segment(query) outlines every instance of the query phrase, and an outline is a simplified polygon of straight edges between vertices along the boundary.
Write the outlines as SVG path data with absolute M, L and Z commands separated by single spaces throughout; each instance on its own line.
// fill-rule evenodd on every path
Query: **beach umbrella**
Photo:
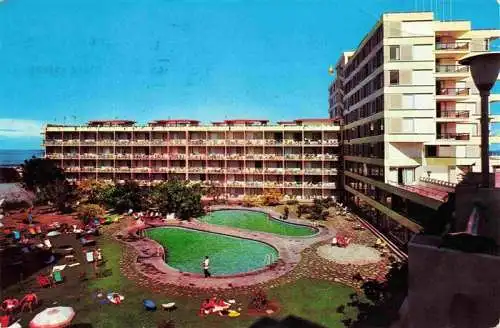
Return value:
M 59 231 L 51 231 L 48 233 L 47 234 L 48 237 L 53 237 L 57 236 L 61 234 Z
M 29 324 L 29 328 L 58 328 L 65 327 L 69 326 L 71 322 L 75 315 L 75 313 L 72 307 L 60 307 L 56 307 L 48 308 L 41 312 L 36 315 Z

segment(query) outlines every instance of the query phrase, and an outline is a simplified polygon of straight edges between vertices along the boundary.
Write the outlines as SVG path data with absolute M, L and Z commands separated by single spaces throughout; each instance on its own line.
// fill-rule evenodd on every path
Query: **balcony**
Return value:
M 470 134 L 468 133 L 438 133 L 437 135 L 437 139 L 442 140 L 451 140 L 464 141 L 470 140 Z
M 108 166 L 105 166 L 97 168 L 97 171 L 102 172 L 112 172 L 114 171 L 114 167 Z
M 51 153 L 53 154 L 46 154 L 46 157 L 50 159 L 61 159 L 63 158 L 63 154 L 55 153 Z
M 128 160 L 132 159 L 132 155 L 130 154 L 116 154 L 116 159 Z
M 152 145 L 162 145 L 167 143 L 167 140 L 159 139 L 153 139 L 151 142 Z
M 470 89 L 468 88 L 438 88 L 436 91 L 437 95 L 448 96 L 469 96 L 470 94 Z
M 79 154 L 77 153 L 66 153 L 65 155 L 64 153 L 64 158 L 67 159 L 79 159 Z
M 170 145 L 185 145 L 187 144 L 187 140 L 185 139 L 170 139 L 169 142 Z
M 116 168 L 116 172 L 123 173 L 129 173 L 131 171 L 130 167 L 118 167 L 120 168 Z
M 68 172 L 78 172 L 80 171 L 80 167 L 76 166 L 72 166 L 64 168 L 65 171 Z
M 97 154 L 91 153 L 85 153 L 80 155 L 80 159 L 97 159 Z
M 218 173 L 222 174 L 226 171 L 222 168 L 216 167 L 210 167 L 206 168 L 206 170 L 208 173 Z
M 206 155 L 204 154 L 189 154 L 188 159 L 191 160 L 204 160 L 206 159 Z
M 456 42 L 437 42 L 436 45 L 436 50 L 462 51 L 468 51 L 469 49 L 469 43 L 467 42 L 458 42 L 454 41 Z
M 438 118 L 450 118 L 465 119 L 469 118 L 469 112 L 467 111 L 438 111 Z
M 189 140 L 189 145 L 195 146 L 198 145 L 204 145 L 206 144 L 206 140 L 202 139 L 195 139 L 197 140 L 192 139 L 194 140 Z
M 139 173 L 148 173 L 150 172 L 150 168 L 148 167 L 134 167 L 136 168 L 132 168 L 132 172 Z
M 114 139 L 100 139 L 99 141 L 98 139 L 98 144 L 101 145 L 114 145 L 115 142 Z
M 209 160 L 224 160 L 226 158 L 225 155 L 221 154 L 208 154 L 208 156 L 207 156 Z
M 149 155 L 145 154 L 134 154 L 133 157 L 135 159 L 140 159 L 144 160 L 149 159 Z
M 98 158 L 101 159 L 113 159 L 116 157 L 114 156 L 116 155 L 107 153 L 105 154 L 98 154 Z
M 205 168 L 203 167 L 189 167 L 188 170 L 189 173 L 205 173 Z
M 242 146 L 246 144 L 246 140 L 242 139 L 228 139 L 226 142 L 227 145 L 236 146 Z
M 169 156 L 170 160 L 184 160 L 186 157 L 186 155 L 184 154 L 172 154 Z
M 445 65 L 437 64 L 436 67 L 436 73 L 468 73 L 469 71 L 469 66 L 459 65 Z
M 164 153 L 154 153 L 149 156 L 150 159 L 159 160 L 167 160 L 169 158 L 168 154 Z

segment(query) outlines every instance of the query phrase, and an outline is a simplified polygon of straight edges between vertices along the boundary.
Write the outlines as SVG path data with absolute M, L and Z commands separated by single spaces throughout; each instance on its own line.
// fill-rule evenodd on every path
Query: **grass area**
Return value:
M 273 260 L 277 259 L 278 253 L 273 247 L 261 242 L 223 235 L 219 234 L 179 228 L 169 227 L 171 228 L 156 228 L 147 230 L 148 237 L 158 242 L 168 249 L 168 264 L 175 268 L 185 272 L 190 272 L 201 273 L 201 263 L 205 256 L 210 256 L 211 260 L 210 270 L 213 275 L 230 274 L 252 271 L 264 267 L 268 262 L 269 256 Z
M 249 300 L 249 296 L 234 295 L 235 299 L 243 304 L 242 316 L 233 319 L 225 317 L 212 316 L 201 318 L 197 316 L 200 304 L 206 295 L 187 297 L 170 297 L 166 295 L 155 295 L 142 289 L 126 278 L 120 275 L 119 266 L 122 251 L 121 246 L 113 241 L 104 240 L 99 243 L 107 261 L 107 269 L 111 270 L 113 274 L 109 277 L 91 281 L 88 286 L 89 294 L 96 289 L 121 292 L 127 299 L 120 305 L 100 305 L 90 298 L 73 305 L 78 314 L 74 323 L 91 323 L 93 328 L 114 328 L 123 327 L 154 328 L 160 320 L 169 319 L 169 314 L 163 311 L 145 312 L 142 306 L 142 300 L 148 298 L 152 299 L 158 303 L 173 302 L 178 303 L 178 309 L 170 315 L 177 327 L 196 328 L 226 327 L 237 328 L 249 327 L 257 318 L 245 315 L 245 309 Z M 277 300 L 283 307 L 278 316 L 282 317 L 292 314 L 297 315 L 332 328 L 345 327 L 340 321 L 342 315 L 335 312 L 336 308 L 349 300 L 348 295 L 354 291 L 347 287 L 337 284 L 309 279 L 302 279 L 290 284 L 285 285 L 269 290 L 268 295 L 273 300 Z
M 211 224 L 234 227 L 248 230 L 265 232 L 288 236 L 309 236 L 315 234 L 315 230 L 308 227 L 291 224 L 277 221 L 268 218 L 267 214 L 261 212 L 238 210 L 224 210 L 220 211 L 215 211 L 204 217 L 200 218 L 200 220 Z

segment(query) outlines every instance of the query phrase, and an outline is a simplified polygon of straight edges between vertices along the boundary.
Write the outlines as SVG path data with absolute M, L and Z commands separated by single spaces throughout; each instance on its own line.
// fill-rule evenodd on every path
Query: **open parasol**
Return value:
M 56 307 L 48 308 L 41 312 L 36 315 L 29 324 L 29 328 L 58 328 L 65 327 L 69 326 L 71 322 L 75 315 L 73 308 L 69 307 L 60 307 Z

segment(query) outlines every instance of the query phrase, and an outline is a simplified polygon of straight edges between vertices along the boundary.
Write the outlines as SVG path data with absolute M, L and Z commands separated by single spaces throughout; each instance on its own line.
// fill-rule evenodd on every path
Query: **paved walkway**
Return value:
M 205 278 L 200 274 L 182 272 L 167 265 L 163 259 L 163 254 L 158 254 L 159 244 L 147 238 L 125 242 L 135 249 L 138 255 L 135 264 L 139 272 L 152 281 L 156 283 L 207 289 L 215 289 L 235 288 L 259 284 L 275 279 L 288 273 L 300 262 L 302 251 L 316 243 L 330 241 L 333 237 L 332 230 L 322 227 L 318 227 L 318 233 L 311 237 L 296 237 L 282 236 L 269 233 L 250 231 L 231 227 L 212 225 L 194 220 L 190 222 L 178 221 L 170 223 L 158 221 L 148 223 L 150 227 L 159 227 L 164 226 L 185 228 L 217 233 L 265 242 L 278 250 L 280 259 L 274 264 L 258 271 L 228 276 L 220 276 Z M 130 227 L 118 233 L 121 237 L 136 233 L 137 227 Z M 211 210 L 224 209 L 258 210 L 246 208 L 219 206 Z M 279 217 L 278 213 L 266 210 L 259 210 L 270 214 L 274 217 Z M 296 219 L 291 223 L 304 224 Z

